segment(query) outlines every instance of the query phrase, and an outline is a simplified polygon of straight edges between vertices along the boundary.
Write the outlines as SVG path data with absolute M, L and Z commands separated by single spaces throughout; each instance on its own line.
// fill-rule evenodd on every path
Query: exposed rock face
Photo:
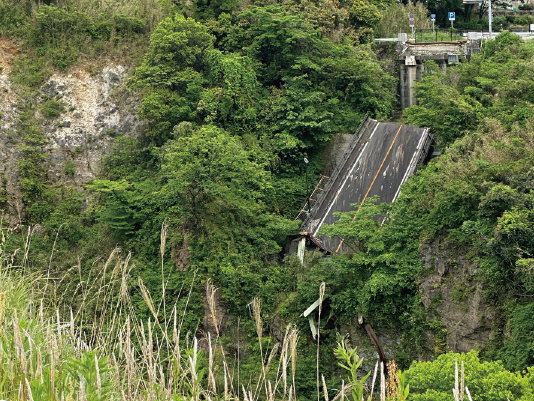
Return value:
M 41 87 L 36 100 L 37 104 L 41 104 L 47 99 L 56 99 L 64 105 L 64 111 L 57 118 L 47 119 L 37 110 L 36 117 L 42 123 L 41 130 L 47 142 L 42 148 L 46 156 L 46 165 L 51 183 L 60 183 L 80 189 L 99 174 L 103 157 L 110 152 L 114 139 L 120 135 L 136 137 L 142 133 L 147 124 L 136 116 L 136 111 L 140 104 L 137 96 L 126 89 L 125 84 L 128 74 L 124 67 L 111 65 L 104 68 L 100 73 L 91 75 L 88 71 L 79 69 L 66 74 L 55 74 Z M 9 68 L 5 68 L 0 74 L 0 174 L 2 178 L 1 186 L 7 194 L 7 201 L 1 208 L 11 215 L 12 222 L 21 209 L 18 169 L 18 163 L 22 156 L 19 149 L 22 142 L 20 133 L 16 132 L 16 123 L 20 114 L 19 97 L 8 75 Z M 9 63 L 1 63 L 5 67 Z
M 114 138 L 120 135 L 138 136 L 144 125 L 135 114 L 137 107 L 137 99 L 131 95 L 124 99 L 124 104 L 118 105 L 112 100 L 112 94 L 116 91 L 124 90 L 126 75 L 125 68 L 121 66 L 105 67 L 97 77 L 90 76 L 88 72 L 80 72 L 67 75 L 54 74 L 41 88 L 42 93 L 50 98 L 60 98 L 64 104 L 66 111 L 56 120 L 50 121 L 44 130 L 49 143 L 46 149 L 49 154 L 51 164 L 50 178 L 55 181 L 63 178 L 63 163 L 71 157 L 77 167 L 73 183 L 79 186 L 96 177 L 100 170 L 100 161 L 109 151 Z
M 364 358 L 361 370 L 366 373 L 373 370 L 376 362 L 380 362 L 378 353 L 374 345 L 371 341 L 364 327 L 358 323 L 356 318 L 349 324 L 342 326 L 341 331 L 341 335 L 347 335 L 352 347 L 357 347 L 357 352 L 358 356 Z M 396 349 L 398 349 L 400 345 L 400 333 L 396 333 L 390 330 L 386 331 L 381 330 L 376 332 L 385 355 L 388 360 L 394 359 Z
M 340 160 L 348 146 L 353 138 L 353 134 L 337 133 L 331 142 L 328 146 L 323 155 L 324 170 L 323 175 L 330 176 L 334 170 L 336 165 Z
M 456 352 L 464 352 L 483 347 L 488 340 L 491 332 L 492 311 L 484 302 L 482 284 L 477 280 L 476 275 L 479 265 L 467 257 L 468 253 L 466 249 L 458 248 L 442 236 L 433 240 L 425 242 L 420 249 L 424 265 L 428 271 L 426 276 L 420 280 L 419 286 L 423 303 L 428 308 L 436 310 L 448 331 L 447 341 L 450 349 Z

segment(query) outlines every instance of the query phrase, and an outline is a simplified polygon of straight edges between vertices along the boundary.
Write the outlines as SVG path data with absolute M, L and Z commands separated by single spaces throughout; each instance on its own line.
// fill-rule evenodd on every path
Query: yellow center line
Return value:
M 403 125 L 400 125 L 400 126 L 387 152 L 376 174 L 359 207 L 356 212 L 357 213 L 359 212 L 364 203 L 374 184 L 387 158 L 394 144 Z M 344 239 L 342 239 L 335 252 L 338 253 L 344 241 Z M 356 216 L 356 213 L 352 220 L 352 222 L 355 220 Z

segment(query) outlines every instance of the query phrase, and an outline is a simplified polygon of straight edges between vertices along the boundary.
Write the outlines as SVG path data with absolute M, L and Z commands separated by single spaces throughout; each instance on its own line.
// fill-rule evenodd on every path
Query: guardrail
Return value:
M 311 210 L 308 214 L 306 218 L 301 225 L 301 231 L 304 231 L 310 222 L 312 217 L 323 202 L 326 195 L 330 190 L 341 170 L 344 166 L 347 160 L 360 140 L 365 127 L 368 123 L 370 119 L 369 114 L 370 113 L 366 113 L 360 124 L 356 130 L 352 139 L 339 162 L 337 163 L 335 168 L 324 188 L 317 198 L 317 200 Z
M 415 29 L 415 43 L 425 43 L 448 42 L 463 41 L 467 40 L 467 32 L 470 31 L 451 29 Z

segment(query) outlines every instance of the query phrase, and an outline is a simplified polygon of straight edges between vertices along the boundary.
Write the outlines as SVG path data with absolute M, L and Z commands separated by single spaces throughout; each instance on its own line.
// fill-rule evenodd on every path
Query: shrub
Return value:
M 59 117 L 61 113 L 65 111 L 64 105 L 59 101 L 53 100 L 47 100 L 41 107 L 41 111 L 44 116 L 48 119 L 53 119 Z
M 464 361 L 465 371 L 465 385 L 469 388 L 474 400 L 493 401 L 499 401 L 508 399 L 522 401 L 532 400 L 534 395 L 530 386 L 530 373 L 524 377 L 517 373 L 513 373 L 505 369 L 501 361 L 491 362 L 480 362 L 477 351 L 471 351 L 466 354 L 450 353 L 439 356 L 434 362 L 414 362 L 406 374 L 410 389 L 410 396 L 413 401 L 421 401 L 452 400 L 452 390 L 455 384 L 455 361 L 460 365 Z
M 64 166 L 64 170 L 65 174 L 69 177 L 74 177 L 76 169 L 75 168 L 75 164 L 73 161 L 69 160 L 65 162 Z
M 534 302 L 523 306 L 516 306 L 512 314 L 511 323 L 511 334 L 502 350 L 496 355 L 503 359 L 506 367 L 521 370 L 534 363 L 534 349 L 532 340 L 534 331 L 534 321 L 532 318 L 534 311 Z

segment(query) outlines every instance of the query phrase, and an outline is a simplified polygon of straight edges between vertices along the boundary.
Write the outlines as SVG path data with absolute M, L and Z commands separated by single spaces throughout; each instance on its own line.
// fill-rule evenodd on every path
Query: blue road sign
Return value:
M 455 19 L 455 12 L 449 12 L 448 15 L 450 21 L 454 21 Z
M 414 26 L 414 20 L 412 20 L 414 19 L 410 20 L 410 26 Z
M 414 18 L 414 14 L 410 14 L 410 19 L 413 20 Z
M 435 14 L 431 14 L 431 19 L 435 20 L 436 16 Z

